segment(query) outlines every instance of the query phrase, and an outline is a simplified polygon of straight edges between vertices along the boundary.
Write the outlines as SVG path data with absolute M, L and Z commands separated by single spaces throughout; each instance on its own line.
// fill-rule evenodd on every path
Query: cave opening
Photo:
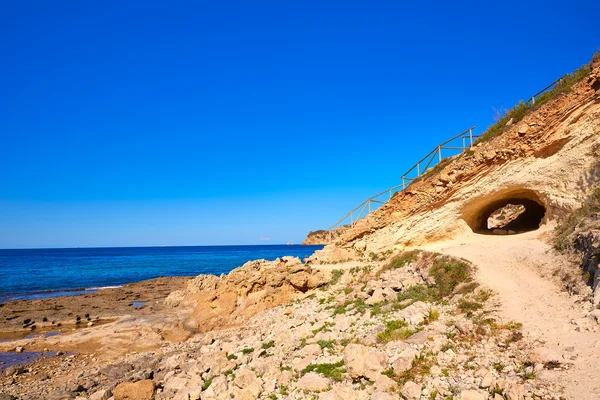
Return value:
M 508 192 L 494 195 L 477 201 L 469 207 L 463 212 L 463 217 L 467 223 L 475 233 L 497 235 L 509 235 L 522 233 L 535 230 L 539 228 L 546 214 L 546 208 L 535 192 L 526 190 L 522 190 L 514 192 Z

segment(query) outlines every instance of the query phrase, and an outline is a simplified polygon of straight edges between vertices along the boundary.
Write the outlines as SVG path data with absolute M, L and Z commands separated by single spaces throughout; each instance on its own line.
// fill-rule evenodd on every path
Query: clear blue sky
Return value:
M 325 228 L 368 196 L 397 183 L 402 172 L 440 141 L 475 124 L 479 133 L 491 124 L 495 108 L 507 108 L 588 61 L 600 45 L 600 1 L 481 2 L 279 1 L 145 1 L 3 1 L 0 13 L 0 248 L 157 245 L 245 244 L 299 242 L 309 230 Z

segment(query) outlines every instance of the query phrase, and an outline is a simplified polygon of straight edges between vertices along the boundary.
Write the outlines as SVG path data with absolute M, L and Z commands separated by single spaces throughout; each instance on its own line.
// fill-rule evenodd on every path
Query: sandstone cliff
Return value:
M 325 244 L 329 243 L 329 232 L 326 230 L 318 230 L 309 232 L 305 239 L 303 240 L 302 245 L 316 245 Z
M 313 262 L 337 262 L 350 259 L 364 259 L 372 255 L 454 238 L 466 233 L 481 231 L 486 220 L 497 209 L 508 204 L 521 204 L 542 216 L 541 224 L 546 224 L 578 207 L 590 184 L 589 170 L 600 155 L 600 60 L 597 56 L 591 64 L 591 71 L 568 92 L 529 112 L 517 123 L 505 127 L 503 133 L 486 141 L 480 141 L 471 150 L 452 158 L 439 169 L 420 178 L 377 210 L 361 220 L 312 257 Z

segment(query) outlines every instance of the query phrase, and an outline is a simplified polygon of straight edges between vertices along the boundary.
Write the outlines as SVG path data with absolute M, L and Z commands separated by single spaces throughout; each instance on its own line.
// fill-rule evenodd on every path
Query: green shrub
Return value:
M 336 340 L 318 340 L 317 343 L 321 348 L 322 349 L 328 348 L 332 348 L 337 344 Z
M 276 345 L 275 344 L 274 340 L 271 340 L 271 341 L 263 343 L 262 345 L 262 349 L 267 349 L 272 348 Z
M 335 363 L 313 364 L 309 365 L 303 370 L 303 374 L 310 372 L 314 372 L 319 373 L 328 378 L 338 381 L 343 381 L 343 373 L 345 373 L 344 365 L 344 361 L 340 360 L 339 362 Z
M 206 391 L 211 385 L 213 381 L 214 377 L 215 376 L 211 376 L 210 378 L 203 383 L 202 387 L 202 391 Z
M 254 352 L 254 348 L 245 348 L 241 350 L 242 354 L 247 355 L 248 355 Z
M 461 298 L 458 302 L 458 309 L 468 315 L 482 308 L 484 307 L 481 303 L 474 301 L 467 300 L 463 298 Z
M 436 321 L 439 319 L 440 313 L 438 309 L 430 308 L 426 316 L 426 322 L 429 323 Z
M 404 308 L 413 303 L 418 301 L 429 302 L 434 302 L 436 299 L 436 290 L 432 287 L 421 285 L 415 285 L 402 292 L 398 293 L 397 298 L 398 303 L 404 303 L 405 300 L 411 300 L 411 302 L 408 302 L 403 305 L 395 304 L 393 308 L 397 309 Z
M 400 340 L 404 340 L 416 333 L 418 331 L 408 328 L 408 324 L 402 320 L 393 320 L 386 322 L 386 329 L 382 332 L 378 334 L 377 338 L 379 342 L 386 343 L 391 341 Z
M 418 257 L 421 252 L 420 250 L 410 250 L 412 251 L 407 251 L 399 254 L 393 257 L 388 264 L 383 267 L 379 272 L 380 274 L 388 270 L 397 269 L 401 268 L 410 263 L 417 261 Z
M 335 285 L 340 279 L 344 272 L 344 271 L 336 269 L 332 271 L 332 277 L 329 283 L 331 285 Z
M 434 260 L 433 265 L 430 269 L 429 274 L 435 279 L 435 287 L 437 300 L 452 294 L 455 288 L 461 283 L 467 283 L 472 281 L 472 268 L 468 262 L 460 260 L 447 256 L 437 256 Z
M 422 377 L 430 374 L 430 369 L 434 364 L 432 360 L 426 356 L 421 354 L 413 360 L 412 365 L 410 369 L 404 372 L 395 379 L 399 384 L 403 385 L 409 381 L 415 381 L 417 377 Z

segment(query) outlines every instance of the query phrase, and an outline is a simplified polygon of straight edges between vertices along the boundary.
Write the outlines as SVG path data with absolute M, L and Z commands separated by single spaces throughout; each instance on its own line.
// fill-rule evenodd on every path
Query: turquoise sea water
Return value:
M 96 290 L 102 287 L 119 286 L 124 284 L 162 276 L 194 276 L 200 274 L 217 274 L 226 273 L 248 261 L 262 258 L 272 260 L 284 256 L 308 257 L 323 246 L 255 245 L 257 246 L 204 246 L 170 247 L 104 248 L 47 249 L 0 250 L 0 301 L 4 302 L 13 299 L 28 299 L 79 294 Z

